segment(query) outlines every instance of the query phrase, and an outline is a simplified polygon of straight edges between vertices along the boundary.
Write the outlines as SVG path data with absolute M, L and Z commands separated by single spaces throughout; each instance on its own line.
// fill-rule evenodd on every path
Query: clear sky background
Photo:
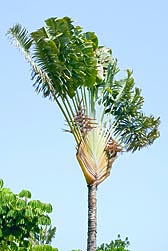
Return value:
M 163 0 L 119 1 L 107 0 L 101 1 L 87 0 L 83 1 L 75 0 L 69 0 L 60 1 L 54 0 L 40 1 L 36 0 L 22 1 L 11 1 L 7 0 L 1 2 L 0 13 L 0 72 L 0 164 L 0 177 L 4 179 L 5 185 L 17 193 L 22 189 L 28 189 L 33 193 L 33 198 L 51 203 L 53 207 L 52 221 L 57 227 L 56 237 L 53 244 L 62 251 L 74 249 L 86 250 L 87 217 L 87 189 L 84 178 L 75 158 L 76 151 L 72 136 L 62 131 L 65 126 L 65 122 L 56 105 L 48 100 L 36 95 L 31 85 L 29 66 L 17 49 L 11 45 L 5 35 L 9 27 L 16 23 L 21 23 L 31 32 L 44 25 L 44 20 L 53 16 L 61 17 L 70 16 L 87 31 L 95 31 L 99 39 L 99 43 L 113 49 L 113 55 L 118 58 L 119 66 L 123 71 L 128 68 L 133 69 L 136 85 L 142 89 L 142 93 L 145 99 L 144 111 L 148 114 L 154 114 L 161 117 L 162 122 L 160 128 L 161 136 L 152 146 L 134 154 L 125 153 L 119 156 L 114 165 L 110 176 L 98 189 L 98 244 L 116 239 L 119 232 L 124 240 L 127 235 L 131 243 L 130 251 L 154 251 L 167 250 L 168 226 L 168 164 L 167 160 L 168 124 L 168 96 L 168 2 Z

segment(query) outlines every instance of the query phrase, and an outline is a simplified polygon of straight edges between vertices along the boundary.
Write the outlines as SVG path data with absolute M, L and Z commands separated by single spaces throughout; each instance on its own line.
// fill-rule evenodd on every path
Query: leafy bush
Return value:
M 2 179 L 0 179 L 0 250 L 10 250 L 14 251 L 20 250 L 27 251 L 28 249 L 33 247 L 37 244 L 45 244 L 48 240 L 48 245 L 51 241 L 51 238 L 54 236 L 56 228 L 51 228 L 50 223 L 51 225 L 51 220 L 48 214 L 52 212 L 52 208 L 51 204 L 44 203 L 38 200 L 31 200 L 31 195 L 30 191 L 26 190 L 22 190 L 19 194 L 15 194 L 8 188 L 4 188 L 4 183 Z M 49 246 L 45 246 L 43 250 L 52 250 Z M 45 236 L 50 233 L 52 232 L 52 236 Z M 47 229 L 52 230 L 47 233 Z M 48 229 L 47 226 L 50 226 L 50 228 Z M 44 229 L 45 231 L 46 234 L 44 234 Z
M 122 240 L 121 239 L 119 234 L 117 240 L 109 242 L 111 243 L 109 244 L 105 244 L 103 243 L 99 248 L 98 246 L 97 251 L 130 251 L 127 249 L 130 244 L 128 240 L 128 237 L 126 237 L 124 241 Z
M 38 245 L 34 247 L 31 251 L 58 251 L 58 249 L 56 248 L 54 248 L 49 245 Z

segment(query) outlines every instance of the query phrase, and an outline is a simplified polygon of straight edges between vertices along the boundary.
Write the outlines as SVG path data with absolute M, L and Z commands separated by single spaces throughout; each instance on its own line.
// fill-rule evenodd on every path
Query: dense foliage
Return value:
M 56 248 L 51 247 L 53 246 L 47 245 L 37 245 L 39 246 L 35 246 L 29 251 L 58 251 L 58 249 Z
M 18 194 L 13 193 L 10 189 L 3 186 L 3 181 L 1 178 L 0 183 L 0 250 L 10 250 L 14 251 L 21 250 L 25 251 L 32 248 L 37 244 L 43 244 L 47 243 L 51 243 L 51 239 L 49 235 L 44 235 L 44 230 L 47 234 L 47 229 L 50 230 L 54 230 L 56 228 L 51 228 L 51 224 L 51 220 L 48 214 L 52 212 L 52 208 L 51 204 L 47 204 L 42 202 L 38 200 L 31 200 L 31 193 L 27 190 L 23 190 Z M 50 225 L 49 229 L 46 227 Z M 53 231 L 49 231 L 50 233 Z
M 101 129 L 101 135 L 100 142 L 104 137 L 107 144 L 110 137 L 118 143 L 123 150 L 129 151 L 133 152 L 153 143 L 155 139 L 159 137 L 158 127 L 161 120 L 152 115 L 148 116 L 142 111 L 144 100 L 141 94 L 141 90 L 135 86 L 135 81 L 132 75 L 132 71 L 127 68 L 127 76 L 120 78 L 118 76 L 119 68 L 117 64 L 117 60 L 113 58 L 111 49 L 98 45 L 98 39 L 94 32 L 84 32 L 80 26 L 75 26 L 69 17 L 51 18 L 45 20 L 45 26 L 29 34 L 28 31 L 19 24 L 9 29 L 8 34 L 15 45 L 19 47 L 30 64 L 32 69 L 32 77 L 34 80 L 34 86 L 37 92 L 42 92 L 44 97 L 49 97 L 56 101 L 64 116 L 78 145 L 84 139 L 86 144 L 87 134 L 93 132 L 95 128 L 100 127 L 99 134 Z
M 118 239 L 114 241 L 112 241 L 108 244 L 104 244 L 104 243 L 97 248 L 97 251 L 130 251 L 126 248 L 128 248 L 130 244 L 127 237 L 124 239 L 126 240 L 122 240 L 120 237 L 120 235 L 118 235 Z

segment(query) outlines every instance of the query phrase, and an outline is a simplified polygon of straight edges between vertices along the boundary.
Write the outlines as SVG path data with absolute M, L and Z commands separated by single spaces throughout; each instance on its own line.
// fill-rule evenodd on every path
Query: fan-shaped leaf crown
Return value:
M 26 29 L 17 24 L 7 32 L 15 43 L 22 51 L 32 67 L 32 77 L 34 81 L 34 86 L 37 92 L 42 92 L 44 97 L 49 97 L 56 101 L 69 127 L 67 131 L 73 134 L 77 144 L 77 158 L 86 178 L 88 184 L 99 183 L 103 181 L 109 174 L 113 162 L 116 158 L 118 152 L 125 151 L 135 151 L 152 144 L 159 135 L 158 127 L 160 122 L 160 118 L 154 118 L 154 115 L 149 116 L 145 115 L 142 109 L 144 101 L 139 88 L 135 86 L 135 82 L 131 70 L 127 70 L 127 75 L 122 78 L 118 78 L 119 67 L 117 65 L 117 60 L 113 58 L 111 49 L 99 45 L 97 37 L 94 32 L 83 32 L 81 26 L 74 26 L 73 22 L 69 17 L 57 18 L 51 18 L 45 20 L 45 26 L 29 34 Z

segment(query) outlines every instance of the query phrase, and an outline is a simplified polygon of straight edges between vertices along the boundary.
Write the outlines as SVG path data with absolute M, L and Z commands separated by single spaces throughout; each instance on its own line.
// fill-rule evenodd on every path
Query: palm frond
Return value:
M 56 227 L 53 227 L 51 225 L 47 231 L 46 238 L 46 244 L 51 244 L 52 240 L 55 236 L 56 232 Z
M 67 17 L 60 18 L 54 17 L 53 17 L 46 20 L 45 19 L 46 29 L 51 39 L 55 41 L 55 42 L 60 49 L 60 47 L 64 48 L 70 44 L 71 44 L 72 37 L 75 32 L 75 26 L 73 25 L 73 21 L 71 18 Z M 82 28 L 80 26 L 78 31 L 80 31 L 78 34 L 82 32 Z
M 138 87 L 134 87 L 135 83 L 132 77 L 132 72 L 127 70 L 128 77 L 120 80 L 116 80 L 115 78 L 110 79 L 111 83 L 109 81 L 109 86 L 106 90 L 102 99 L 105 109 L 105 114 L 111 115 L 113 123 L 112 127 L 113 129 L 113 137 L 117 137 L 119 141 L 117 142 L 124 147 L 126 151 L 131 151 L 133 152 L 151 144 L 158 136 L 159 138 L 158 127 L 160 122 L 159 118 L 155 119 L 154 117 L 150 116 L 143 115 L 142 108 L 144 101 L 143 97 L 141 95 L 141 91 Z M 112 73 L 108 73 L 111 70 L 110 67 L 107 72 L 107 75 Z
M 157 139 L 160 135 L 158 129 L 158 127 L 160 123 L 160 118 L 156 118 L 156 119 L 152 116 L 147 117 L 147 116 L 143 114 L 139 114 L 139 118 L 137 115 L 137 121 L 133 123 L 132 124 L 127 131 L 125 129 L 124 135 L 121 136 L 124 137 L 124 142 L 126 146 L 126 150 L 134 152 L 135 151 L 152 144 L 156 138 Z
M 8 30 L 7 35 L 11 40 L 11 42 L 15 44 L 15 46 L 19 47 L 19 48 L 28 53 L 33 41 L 32 42 L 32 38 L 29 36 L 28 31 L 19 24 L 17 24 L 15 25 L 11 28 Z
M 61 19 L 55 18 L 51 18 L 46 20 L 46 27 L 43 27 L 35 32 L 31 33 L 32 38 L 35 43 L 33 57 L 40 68 L 47 73 L 52 80 L 53 85 L 56 91 L 60 96 L 64 96 L 68 95 L 69 97 L 73 98 L 75 94 L 78 87 L 83 85 L 90 86 L 94 85 L 96 79 L 97 73 L 97 61 L 94 54 L 94 46 L 93 41 L 85 38 L 87 37 L 83 35 L 81 27 L 77 26 L 78 27 L 73 26 L 71 18 L 65 17 Z M 38 90 L 41 83 L 40 82 L 38 87 L 38 78 L 36 83 Z
M 61 69 L 58 57 L 58 49 L 56 45 L 53 40 L 50 40 L 44 27 L 38 30 L 38 31 L 31 33 L 31 37 L 32 37 L 34 42 L 33 55 L 35 62 L 42 72 L 45 72 L 51 80 L 52 86 L 55 92 L 55 94 L 63 95 L 64 90 L 63 89 L 63 82 L 61 78 L 61 77 L 63 70 L 63 66 Z M 40 92 L 43 91 L 45 96 L 47 96 L 45 91 L 44 91 L 43 86 L 46 86 L 37 78 L 39 77 L 38 73 L 34 72 L 33 78 L 35 78 L 36 82 L 35 80 L 34 86 L 36 87 L 36 91 Z
M 47 96 L 51 97 L 51 92 L 54 96 L 55 95 L 55 91 L 52 86 L 52 82 L 48 75 L 47 76 L 46 72 L 42 71 L 33 59 L 32 55 L 30 50 L 33 45 L 33 39 L 28 35 L 28 31 L 20 25 L 18 24 L 8 30 L 7 34 L 10 38 L 13 44 L 17 46 L 21 51 L 25 57 L 26 59 L 30 64 L 32 68 L 32 78 L 35 78 L 36 76 L 36 82 L 40 83 L 41 85 L 41 89 L 39 88 L 36 89 L 37 92 L 43 91 L 45 97 Z

